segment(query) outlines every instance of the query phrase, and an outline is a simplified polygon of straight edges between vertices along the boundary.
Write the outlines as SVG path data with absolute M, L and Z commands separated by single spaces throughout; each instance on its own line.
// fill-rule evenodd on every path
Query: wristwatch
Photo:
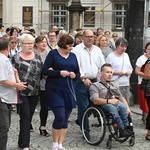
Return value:
M 83 77 L 82 82 L 86 82 L 84 81 L 88 78 L 84 78 Z

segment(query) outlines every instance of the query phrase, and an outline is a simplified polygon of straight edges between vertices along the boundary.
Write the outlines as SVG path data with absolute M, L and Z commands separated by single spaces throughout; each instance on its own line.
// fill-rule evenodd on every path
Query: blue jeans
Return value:
M 82 129 L 82 120 L 84 112 L 85 112 L 89 105 L 89 88 L 85 86 L 83 82 L 79 79 L 79 80 L 76 81 L 75 85 L 75 89 L 77 101 L 78 109 L 78 113 L 77 115 L 79 124 L 81 129 Z M 88 129 L 88 119 L 87 121 L 87 131 Z
M 106 110 L 111 114 L 113 115 L 116 123 L 117 123 L 118 127 L 119 128 L 123 128 L 127 126 L 128 122 L 127 116 L 128 116 L 127 112 L 127 108 L 125 104 L 119 101 L 117 105 L 107 104 L 101 105 L 102 108 Z

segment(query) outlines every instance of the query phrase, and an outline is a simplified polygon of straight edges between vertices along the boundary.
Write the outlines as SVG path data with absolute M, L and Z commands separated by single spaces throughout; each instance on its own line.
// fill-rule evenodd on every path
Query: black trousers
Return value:
M 0 102 L 0 150 L 6 150 L 7 143 L 8 133 L 10 125 L 11 119 L 11 105 L 4 103 Z
M 22 102 L 20 105 L 20 109 L 19 113 L 20 117 L 20 129 L 18 142 L 19 146 L 23 148 L 28 147 L 29 147 L 30 139 L 30 124 L 35 110 L 38 100 L 38 96 L 20 96 L 20 98 Z
M 45 91 L 41 91 L 40 94 L 40 107 L 41 105 L 40 114 L 40 126 L 46 126 L 46 123 L 48 115 L 48 110 L 45 106 L 46 97 L 45 93 L 46 95 Z
M 148 115 L 146 121 L 146 129 L 150 130 L 150 96 L 146 96 L 145 98 L 146 98 L 148 106 L 149 112 L 148 110 Z

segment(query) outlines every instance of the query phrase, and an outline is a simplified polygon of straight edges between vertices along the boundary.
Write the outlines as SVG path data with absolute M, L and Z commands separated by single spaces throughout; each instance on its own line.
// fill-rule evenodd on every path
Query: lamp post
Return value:
M 80 0 L 72 0 L 72 2 L 70 6 L 65 8 L 70 12 L 69 19 L 69 31 L 72 32 L 76 30 L 76 29 L 80 27 L 80 16 L 82 13 L 83 12 L 88 8 L 83 7 L 81 4 Z
M 126 11 L 125 32 L 125 36 L 129 43 L 129 45 L 127 51 L 127 52 L 129 55 L 133 68 L 135 68 L 135 64 L 138 57 L 143 54 L 143 38 L 144 20 L 144 12 L 145 0 L 127 0 L 128 4 L 127 2 L 128 6 Z M 137 83 L 137 76 L 133 70 L 133 72 L 131 76 L 131 87 L 132 87 L 135 98 L 135 103 L 139 102 L 138 101 L 137 88 L 138 81 Z

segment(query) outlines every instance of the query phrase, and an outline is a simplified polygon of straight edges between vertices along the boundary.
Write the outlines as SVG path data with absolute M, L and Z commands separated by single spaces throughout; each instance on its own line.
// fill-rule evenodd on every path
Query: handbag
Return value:
M 116 79 L 111 81 L 111 82 L 115 87 L 119 88 L 120 77 L 119 77 Z
M 144 73 L 144 79 L 149 80 L 150 80 L 150 58 L 147 58 L 149 59 L 145 62 Z
M 119 75 L 116 79 L 111 81 L 113 85 L 119 89 L 120 77 Z M 124 54 L 123 57 L 123 61 L 121 69 L 121 72 L 123 70 L 124 62 Z
M 146 81 L 143 77 L 140 87 L 140 90 L 144 91 L 147 84 L 147 79 Z

